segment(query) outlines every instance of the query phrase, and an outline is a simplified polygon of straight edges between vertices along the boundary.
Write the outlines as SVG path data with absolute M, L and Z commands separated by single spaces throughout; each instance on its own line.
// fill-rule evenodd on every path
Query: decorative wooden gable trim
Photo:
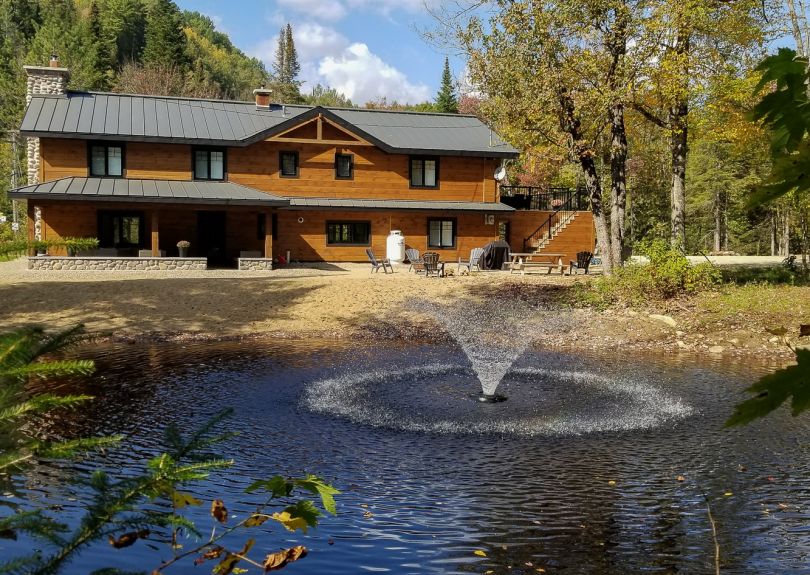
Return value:
M 317 116 L 270 137 L 266 141 L 275 142 L 310 144 L 318 144 L 340 146 L 375 146 L 373 144 L 327 118 L 322 113 Z

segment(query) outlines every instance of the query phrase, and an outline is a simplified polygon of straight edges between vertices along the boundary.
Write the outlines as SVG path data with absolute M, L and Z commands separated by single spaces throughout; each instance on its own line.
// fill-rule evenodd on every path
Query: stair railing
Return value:
M 523 240 L 523 252 L 528 252 L 529 247 L 534 246 L 546 240 L 551 240 L 557 233 L 561 225 L 568 222 L 582 205 L 582 198 L 580 190 L 567 190 L 563 193 L 559 195 L 563 197 L 552 197 L 550 201 L 550 206 L 553 211 L 545 221 L 531 234 Z

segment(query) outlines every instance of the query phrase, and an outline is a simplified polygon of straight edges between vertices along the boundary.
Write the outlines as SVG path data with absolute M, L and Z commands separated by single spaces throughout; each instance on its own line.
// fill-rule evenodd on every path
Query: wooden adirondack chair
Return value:
M 459 255 L 457 271 L 460 271 L 462 267 L 466 267 L 470 275 L 475 267 L 479 271 L 481 271 L 481 260 L 484 254 L 484 248 L 479 247 L 471 250 L 469 261 L 463 261 Z
M 371 249 L 366 249 L 366 253 L 368 257 L 372 267 L 370 272 L 378 272 L 381 267 L 384 271 L 384 273 L 393 273 L 393 269 L 389 259 L 379 260 L 378 261 Z
M 577 253 L 577 261 L 570 260 L 569 265 L 569 275 L 573 275 L 582 271 L 586 274 L 588 274 L 589 267 L 593 258 L 593 254 L 587 251 Z
M 434 274 L 437 277 L 442 277 L 444 270 L 444 264 L 439 262 L 439 254 L 434 252 L 427 252 L 422 256 L 425 273 L 425 277 L 429 277 Z
M 419 250 L 411 248 L 405 250 L 405 253 L 410 265 L 408 271 L 414 270 L 417 273 L 424 271 L 424 264 L 420 254 Z

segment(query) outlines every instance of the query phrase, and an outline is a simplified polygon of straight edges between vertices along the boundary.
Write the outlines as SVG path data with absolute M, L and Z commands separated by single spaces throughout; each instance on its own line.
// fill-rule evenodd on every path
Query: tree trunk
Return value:
M 782 224 L 781 242 L 779 255 L 786 256 L 790 256 L 790 224 L 791 218 L 790 207 L 786 205 L 783 209 Z
M 581 126 L 573 100 L 565 87 L 560 87 L 557 93 L 560 109 L 559 121 L 562 130 L 571 136 L 573 144 L 573 151 L 582 169 L 586 186 L 590 199 L 591 209 L 595 224 L 598 248 L 603 262 L 604 274 L 612 274 L 613 266 L 610 236 L 605 215 L 602 204 L 602 193 L 600 181 L 594 160 L 595 152 L 583 138 Z
M 672 177 L 671 204 L 671 241 L 673 246 L 679 246 L 685 249 L 686 245 L 685 224 L 686 169 L 687 155 L 687 120 L 688 106 L 686 102 L 681 102 L 671 107 L 669 116 L 671 157 L 672 163 L 671 167 Z
M 777 255 L 777 230 L 778 210 L 774 208 L 771 212 L 771 216 L 770 221 L 771 221 L 770 232 L 771 247 L 770 248 L 771 256 Z
M 610 109 L 611 132 L 612 136 L 610 164 L 611 164 L 611 241 L 612 259 L 615 266 L 622 266 L 622 253 L 624 245 L 624 230 L 626 202 L 626 176 L 627 142 L 624 118 L 624 104 L 618 101 Z
M 728 247 L 727 220 L 727 194 L 725 190 L 716 189 L 714 199 L 714 235 L 713 252 L 727 251 Z
M 611 128 L 610 166 L 611 174 L 611 256 L 614 267 L 623 265 L 622 257 L 625 231 L 625 212 L 627 199 L 626 178 L 626 166 L 628 151 L 624 113 L 625 108 L 623 99 L 619 95 L 623 89 L 621 79 L 627 42 L 627 29 L 629 14 L 627 10 L 619 7 L 616 12 L 615 23 L 607 41 L 607 47 L 611 57 L 611 64 L 608 71 L 608 83 L 614 100 L 608 111 Z

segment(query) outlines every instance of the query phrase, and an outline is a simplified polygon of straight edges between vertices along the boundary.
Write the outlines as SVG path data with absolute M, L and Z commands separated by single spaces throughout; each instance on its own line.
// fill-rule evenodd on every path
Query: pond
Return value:
M 169 421 L 191 431 L 224 406 L 236 409 L 226 427 L 241 434 L 219 450 L 236 461 L 235 466 L 187 489 L 203 500 L 223 499 L 232 513 L 250 512 L 254 501 L 242 492 L 252 481 L 278 474 L 317 473 L 340 489 L 338 516 L 326 518 L 308 535 L 288 533 L 272 521 L 261 526 L 255 556 L 294 544 L 306 544 L 311 554 L 286 569 L 291 573 L 639 573 L 714 573 L 714 546 L 706 502 L 716 522 L 723 569 L 727 573 L 807 573 L 810 562 L 810 417 L 792 418 L 784 409 L 747 427 L 729 430 L 722 427 L 743 389 L 769 368 L 741 363 L 646 355 L 554 353 L 530 347 L 519 356 L 497 391 L 510 397 L 505 403 L 481 405 L 473 397 L 480 388 L 463 351 L 454 345 L 342 344 L 333 342 L 251 341 L 247 342 L 93 346 L 80 354 L 97 360 L 98 376 L 84 383 L 67 382 L 63 388 L 93 394 L 98 398 L 81 410 L 48 422 L 52 429 L 65 436 L 124 433 L 125 445 L 83 462 L 39 464 L 8 485 L 4 505 L 45 505 L 63 521 L 76 522 L 88 490 L 72 481 L 99 463 L 119 475 L 134 474 L 161 449 L 162 431 Z M 102 542 L 81 555 L 65 573 L 86 573 L 103 566 L 150 571 L 171 553 L 166 546 L 143 541 L 119 551 Z M 8 558 L 32 544 L 22 537 L 17 542 L 0 538 L 0 556 Z M 203 573 L 211 568 L 184 562 L 165 573 Z M 205 507 L 192 513 L 204 533 L 212 527 Z

